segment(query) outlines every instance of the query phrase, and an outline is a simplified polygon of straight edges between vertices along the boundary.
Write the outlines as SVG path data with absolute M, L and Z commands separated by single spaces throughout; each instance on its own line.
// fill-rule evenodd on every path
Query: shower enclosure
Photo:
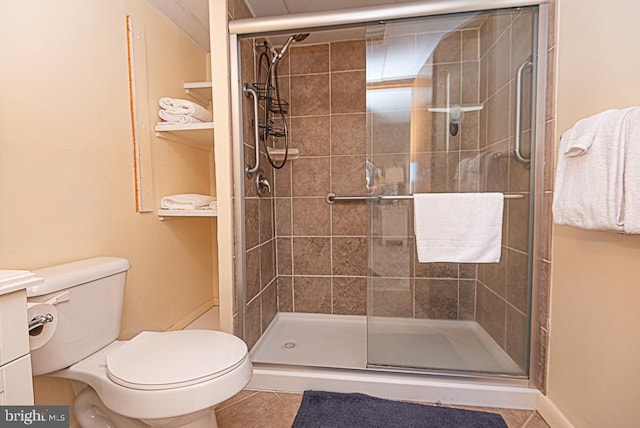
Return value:
M 237 38 L 238 79 L 236 141 L 236 272 L 237 332 L 250 346 L 254 363 L 432 373 L 524 379 L 529 376 L 533 294 L 535 185 L 541 170 L 535 161 L 541 151 L 539 69 L 541 63 L 538 6 L 533 6 L 403 18 L 344 25 L 291 27 L 288 32 L 243 30 Z M 420 263 L 417 259 L 412 195 L 420 193 L 475 193 L 496 192 L 505 195 L 500 263 Z M 246 89 L 270 72 L 264 56 L 277 60 L 277 104 L 287 103 L 286 115 L 277 108 L 288 136 L 265 143 L 269 105 L 259 103 Z M 259 163 L 270 192 L 258 185 L 250 170 Z M 278 168 L 268 167 L 269 152 L 283 153 Z

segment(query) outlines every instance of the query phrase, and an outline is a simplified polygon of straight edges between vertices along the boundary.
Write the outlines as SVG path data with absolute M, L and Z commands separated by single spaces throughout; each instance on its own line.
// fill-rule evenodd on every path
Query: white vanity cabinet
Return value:
M 40 281 L 34 274 L 24 271 L 14 271 L 0 270 L 0 405 L 33 405 L 33 389 L 31 363 L 29 353 L 29 345 L 26 292 L 26 287 Z

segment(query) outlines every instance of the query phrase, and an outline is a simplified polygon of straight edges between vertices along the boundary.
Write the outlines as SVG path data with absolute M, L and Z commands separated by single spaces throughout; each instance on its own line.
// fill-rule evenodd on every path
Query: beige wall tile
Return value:
M 507 287 L 506 300 L 522 313 L 528 313 L 528 296 L 527 265 L 528 259 L 527 254 L 512 250 L 508 250 L 507 273 Z
M 365 71 L 351 71 L 345 72 L 331 73 L 331 114 L 342 113 L 362 113 L 366 111 L 365 102 L 366 98 L 365 81 Z
M 365 183 L 365 160 L 364 156 L 333 156 L 331 162 L 331 172 L 332 176 L 331 191 L 339 195 L 360 195 L 366 192 Z
M 458 313 L 458 319 L 476 321 L 476 287 L 477 281 L 473 278 L 468 280 L 459 280 L 459 290 Z
M 479 285 L 477 288 L 477 307 L 476 312 L 477 320 L 480 324 L 501 347 L 505 348 L 506 327 L 505 323 L 506 311 L 506 302 L 486 287 Z
M 333 275 L 352 276 L 366 276 L 367 272 L 367 242 L 365 237 L 332 237 L 332 271 Z
M 468 30 L 462 30 L 462 61 L 477 61 L 479 58 L 479 31 L 476 29 L 472 29 Z
M 261 297 L 262 312 L 261 313 L 261 322 L 262 334 L 266 330 L 274 318 L 278 310 L 277 293 L 277 284 L 275 280 L 262 292 Z
M 332 212 L 332 232 L 334 236 L 339 235 L 362 236 L 367 235 L 367 207 L 365 202 L 354 202 L 352 203 L 337 203 L 331 206 Z
M 246 252 L 246 271 L 247 293 L 247 300 L 251 300 L 259 293 L 261 286 L 260 275 L 261 269 L 260 265 L 261 257 L 261 252 L 260 247 L 256 247 Z
M 330 216 L 331 212 L 331 208 L 324 198 L 292 198 L 293 208 L 293 234 L 297 236 L 330 236 L 331 232 L 331 221 Z
M 528 345 L 526 342 L 527 334 L 526 316 L 509 305 L 507 305 L 506 336 L 506 350 L 509 355 L 520 368 L 524 368 L 525 366 L 528 355 L 527 351 Z
M 331 147 L 330 124 L 330 118 L 327 114 L 326 116 L 299 117 L 291 119 L 290 138 L 290 146 L 298 149 L 301 156 L 329 156 Z
M 433 63 L 448 63 L 461 62 L 462 31 L 455 31 L 450 33 L 442 34 L 439 42 L 433 54 Z M 418 45 L 421 45 L 421 39 L 425 37 L 429 38 L 433 36 L 429 34 L 427 35 L 418 35 L 417 40 Z
M 292 236 L 292 202 L 291 198 L 275 198 L 275 227 L 277 236 Z
M 355 41 L 336 42 L 331 44 L 331 71 L 363 70 L 366 66 L 366 46 L 364 40 L 353 40 Z
M 282 238 L 278 237 L 276 240 L 277 256 L 277 275 L 292 275 L 292 265 L 293 261 L 292 256 L 292 238 Z
M 366 154 L 366 116 L 362 113 L 355 113 L 357 114 L 331 115 L 331 155 L 353 155 L 357 154 L 362 155 Z
M 508 222 L 506 240 L 509 247 L 525 252 L 528 251 L 529 225 L 530 210 L 529 209 L 529 195 L 524 195 L 525 199 L 516 199 L 508 200 L 506 207 L 508 211 Z
M 388 316 L 409 318 L 413 316 L 413 280 L 408 278 L 404 279 L 382 278 L 372 278 L 372 291 L 371 296 L 372 300 L 369 304 L 368 313 L 374 316 Z
M 291 179 L 293 161 L 290 162 L 288 161 L 285 166 L 275 172 L 275 180 L 274 193 L 276 197 L 286 197 L 291 196 L 291 191 L 292 177 Z
M 320 74 L 292 76 L 290 80 L 291 87 L 290 108 L 290 116 L 326 115 L 330 113 L 329 84 L 329 73 L 325 74 Z
M 333 313 L 343 315 L 366 315 L 367 303 L 367 292 L 366 288 L 367 282 L 367 278 L 341 277 L 333 277 L 332 281 L 333 291 Z
M 312 196 L 323 197 L 327 194 L 330 187 L 330 157 L 315 157 L 313 158 L 302 158 L 292 161 L 292 191 L 294 197 L 303 197 Z
M 259 217 L 260 235 L 260 239 L 261 243 L 267 242 L 273 238 L 274 234 L 273 206 L 273 198 L 259 198 Z
M 259 200 L 256 198 L 245 198 L 245 234 L 246 248 L 249 249 L 254 247 L 260 243 L 259 224 L 260 217 L 259 210 Z
M 507 12 L 508 13 L 498 13 L 489 15 L 487 19 L 480 29 L 480 54 L 482 58 L 486 54 L 488 50 L 495 42 L 508 28 L 512 19 L 512 14 Z
M 432 278 L 428 279 L 416 278 L 414 282 L 415 286 L 415 318 L 444 319 L 454 320 L 458 319 L 458 279 L 436 279 Z
M 293 249 L 294 275 L 331 275 L 331 238 L 307 238 L 297 237 L 293 239 Z
M 293 312 L 293 277 L 287 276 L 279 276 L 277 280 L 278 294 L 278 310 L 281 312 Z
M 331 313 L 331 277 L 315 277 L 295 276 L 294 280 L 295 312 L 320 313 Z
M 329 72 L 329 43 L 324 43 L 322 44 L 318 44 L 302 46 L 290 46 L 290 66 L 291 74 L 294 75 L 318 73 L 325 73 Z
M 508 253 L 504 246 L 502 248 L 500 262 L 498 263 L 478 264 L 478 278 L 484 285 L 488 287 L 501 297 L 506 298 L 507 263 L 507 255 Z
M 262 289 L 272 282 L 275 277 L 276 272 L 275 271 L 275 240 L 272 239 L 266 243 L 260 246 L 260 263 L 261 275 L 260 273 L 261 281 L 260 281 Z
M 257 298 L 247 303 L 247 337 L 244 339 L 247 345 L 250 350 L 259 338 L 261 334 L 261 321 L 260 304 L 260 300 L 261 299 Z

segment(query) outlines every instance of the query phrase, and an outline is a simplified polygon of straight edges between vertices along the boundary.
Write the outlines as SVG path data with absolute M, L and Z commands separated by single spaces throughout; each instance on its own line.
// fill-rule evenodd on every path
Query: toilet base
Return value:
M 77 395 L 74 407 L 74 413 L 78 422 L 82 428 L 105 428 L 109 427 L 126 428 L 146 428 L 151 427 L 174 428 L 216 428 L 218 427 L 214 409 L 207 409 L 194 413 L 173 418 L 151 419 L 147 419 L 139 420 L 123 416 L 112 411 L 104 405 L 95 391 L 90 387 L 86 387 Z

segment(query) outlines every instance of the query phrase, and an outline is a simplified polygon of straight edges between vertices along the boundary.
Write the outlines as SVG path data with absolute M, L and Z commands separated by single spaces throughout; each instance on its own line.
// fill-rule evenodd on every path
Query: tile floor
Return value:
M 244 390 L 218 406 L 216 412 L 219 428 L 290 428 L 302 399 L 302 394 L 290 393 Z M 454 406 L 474 410 L 480 410 L 498 413 L 502 415 L 509 428 L 550 428 L 536 411 L 526 410 L 493 409 L 464 406 Z

